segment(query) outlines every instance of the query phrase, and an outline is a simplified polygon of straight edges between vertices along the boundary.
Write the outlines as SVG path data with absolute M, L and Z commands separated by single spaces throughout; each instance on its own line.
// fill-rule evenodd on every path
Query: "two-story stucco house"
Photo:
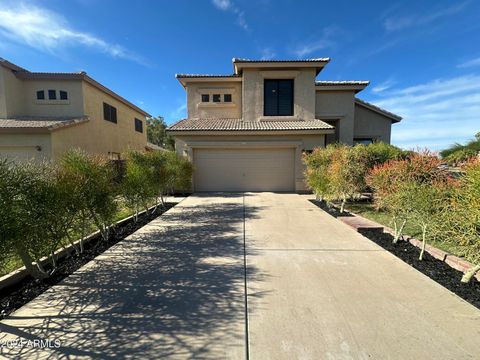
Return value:
M 146 121 L 148 113 L 99 83 L 83 72 L 75 73 L 54 73 L 32 72 L 0 58 L 0 156 L 12 159 L 56 159 L 69 148 L 80 148 L 91 153 L 102 154 L 114 159 L 120 158 L 122 152 L 128 149 L 144 150 L 147 144 Z
M 228 75 L 176 74 L 177 78 L 186 90 L 188 116 L 169 127 L 168 132 L 175 136 L 177 153 L 191 157 L 195 167 L 194 180 L 194 191 L 306 191 L 302 153 L 335 142 L 350 144 L 378 141 L 389 143 L 392 124 L 400 121 L 401 117 L 356 98 L 356 94 L 368 85 L 369 81 L 315 81 L 316 77 L 328 62 L 328 58 L 303 60 L 255 60 L 233 59 L 234 74 Z

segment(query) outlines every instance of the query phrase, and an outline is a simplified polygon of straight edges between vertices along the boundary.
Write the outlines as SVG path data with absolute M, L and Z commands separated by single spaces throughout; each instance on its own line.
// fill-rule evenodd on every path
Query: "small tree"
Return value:
M 323 201 L 325 197 L 330 194 L 330 179 L 328 175 L 328 170 L 331 162 L 332 154 L 335 150 L 335 146 L 329 145 L 325 148 L 316 148 L 309 154 L 304 154 L 303 158 L 306 165 L 306 169 L 305 174 L 307 183 L 315 194 L 318 200 Z
M 136 151 L 132 151 L 128 153 L 126 165 L 126 173 L 122 182 L 122 194 L 128 206 L 135 210 L 135 221 L 138 221 L 138 214 L 141 207 L 148 209 L 149 205 L 152 203 L 156 196 L 154 184 L 154 179 L 152 175 L 153 170 L 152 165 L 147 154 Z
M 100 232 L 104 240 L 108 240 L 110 227 L 117 209 L 117 203 L 115 199 L 118 190 L 113 179 L 113 171 L 108 161 L 104 157 L 88 154 L 80 150 L 70 150 L 64 154 L 61 161 L 63 169 L 76 185 L 78 192 L 78 203 L 81 226 L 85 230 L 87 221 L 91 219 Z
M 167 150 L 174 150 L 175 142 L 173 138 L 166 133 L 167 124 L 165 122 L 163 117 L 157 116 L 158 117 L 147 118 L 147 135 L 148 141 L 163 148 Z
M 437 180 L 431 183 L 424 183 L 407 180 L 398 187 L 402 205 L 410 211 L 412 215 L 411 218 L 414 223 L 418 224 L 421 229 L 422 235 L 422 248 L 419 256 L 419 260 L 423 260 L 426 244 L 427 231 L 429 227 L 433 225 L 437 216 L 448 203 L 448 199 L 449 187 L 446 182 Z
M 362 157 L 362 153 L 354 148 L 343 145 L 337 145 L 335 150 L 332 155 L 330 164 L 328 168 L 327 175 L 329 179 L 329 198 L 333 200 L 337 199 L 341 200 L 340 212 L 343 213 L 345 205 L 347 200 L 360 195 L 365 186 L 365 180 L 364 180 L 366 165 L 366 159 Z

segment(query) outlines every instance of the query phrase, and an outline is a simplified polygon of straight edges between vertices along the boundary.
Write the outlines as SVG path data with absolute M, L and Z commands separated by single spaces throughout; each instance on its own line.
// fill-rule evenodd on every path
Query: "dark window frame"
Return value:
M 57 90 L 49 89 L 48 92 L 48 99 L 51 100 L 57 100 L 56 91 Z
M 373 137 L 361 137 L 359 138 L 354 138 L 353 140 L 353 144 L 355 145 L 360 144 L 367 145 L 372 144 L 376 142 L 376 139 Z M 368 144 L 364 142 L 369 142 Z
M 294 116 L 294 79 L 264 79 L 264 116 Z
M 208 102 L 210 102 L 210 94 L 202 94 L 201 97 L 201 101 L 205 103 Z
M 103 103 L 103 108 L 104 116 L 104 120 L 117 124 L 117 109 L 111 105 L 104 102 Z
M 231 103 L 232 101 L 232 94 L 224 94 L 223 97 L 223 101 L 226 103 Z
M 136 132 L 143 133 L 143 121 L 141 119 L 135 118 L 134 121 L 134 127 Z
M 221 94 L 213 94 L 212 97 L 212 102 L 216 103 L 220 103 L 221 101 Z
M 45 91 L 43 90 L 39 90 L 37 91 L 36 92 L 36 96 L 37 100 L 45 100 Z
M 62 100 L 68 100 L 68 92 L 64 90 L 60 90 L 59 93 L 59 99 Z

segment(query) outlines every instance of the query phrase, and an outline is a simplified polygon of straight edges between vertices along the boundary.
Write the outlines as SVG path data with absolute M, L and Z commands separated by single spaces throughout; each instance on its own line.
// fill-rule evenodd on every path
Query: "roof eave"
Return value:
M 335 84 L 329 85 L 317 85 L 316 83 L 315 87 L 315 91 L 353 91 L 356 93 L 355 94 L 365 89 L 368 85 L 368 84 L 345 85 L 340 84 L 336 85 Z
M 393 123 L 397 123 L 404 119 L 400 116 L 389 112 L 385 110 L 373 105 L 366 102 L 360 99 L 356 98 L 355 100 L 355 104 L 357 104 L 377 113 L 378 113 L 392 120 Z
M 277 130 L 175 130 L 166 128 L 166 132 L 173 136 L 186 135 L 201 135 L 205 136 L 214 135 L 255 135 L 259 134 L 264 135 L 285 135 L 294 134 L 299 135 L 306 134 L 334 134 L 335 129 L 303 129 L 295 130 L 289 129 L 281 130 L 275 129 Z
M 241 74 L 243 69 L 248 68 L 267 68 L 271 69 L 286 68 L 315 68 L 316 72 L 317 76 L 323 68 L 330 62 L 330 58 L 326 58 L 316 61 L 304 61 L 300 60 L 296 61 L 270 61 L 244 61 L 234 58 L 232 61 L 235 74 Z
M 206 82 L 242 82 L 242 77 L 238 76 L 185 76 L 176 74 L 176 79 L 180 82 L 183 87 L 186 87 L 188 83 L 192 83 L 193 82 L 197 83 Z

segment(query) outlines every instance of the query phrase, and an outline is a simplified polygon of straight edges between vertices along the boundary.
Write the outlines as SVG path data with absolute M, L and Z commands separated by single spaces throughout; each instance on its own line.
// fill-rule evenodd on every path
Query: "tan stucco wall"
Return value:
M 338 123 L 339 131 L 339 141 L 346 144 L 351 145 L 353 144 L 354 130 L 354 118 L 355 114 L 354 99 L 354 91 L 316 91 L 316 99 L 315 112 L 316 118 L 325 120 L 334 119 L 339 119 Z
M 5 118 L 16 116 L 20 115 L 23 109 L 24 105 L 24 87 L 23 82 L 15 77 L 11 70 L 7 69 L 0 65 L 0 117 Z
M 247 121 L 257 121 L 263 118 L 269 118 L 264 116 L 264 79 L 294 79 L 294 113 L 293 118 L 297 119 L 308 120 L 314 119 L 315 109 L 315 69 L 281 70 L 272 71 L 270 70 L 246 69 L 243 72 L 243 118 Z
M 7 158 L 13 160 L 27 160 L 32 159 L 36 160 L 49 159 L 51 156 L 51 139 L 50 134 L 0 134 L 0 158 Z
M 241 148 L 245 147 L 250 148 L 268 147 L 275 148 L 291 147 L 295 148 L 295 191 L 300 192 L 306 191 L 307 189 L 304 179 L 305 166 L 302 160 L 302 154 L 303 150 L 311 150 L 316 147 L 324 147 L 324 135 L 230 135 L 206 136 L 189 135 L 185 136 L 175 136 L 177 154 L 188 157 L 192 159 L 192 150 L 198 147 Z
M 52 140 L 53 156 L 57 157 L 69 148 L 76 147 L 80 147 L 91 153 L 96 153 L 106 155 L 109 153 L 121 153 L 130 148 L 144 151 L 147 140 L 146 131 L 146 120 L 145 116 L 125 105 L 111 96 L 104 93 L 86 82 L 82 82 L 83 96 L 83 113 L 89 116 L 90 120 L 86 123 L 56 131 L 52 135 Z M 103 119 L 103 101 L 113 106 L 117 109 L 117 123 L 112 123 Z M 134 119 L 137 118 L 143 121 L 143 133 L 136 132 L 134 126 Z
M 187 108 L 188 118 L 241 118 L 242 100 L 242 87 L 241 82 L 196 82 L 194 83 L 189 83 L 186 89 L 187 95 Z M 221 94 L 223 100 L 223 94 L 232 94 L 232 103 L 212 103 L 212 94 Z M 201 94 L 210 94 L 210 102 L 206 103 L 201 102 Z
M 373 138 L 386 143 L 390 143 L 391 128 L 392 122 L 390 119 L 384 116 L 362 106 L 355 104 L 354 138 Z
M 23 106 L 18 116 L 45 116 L 68 117 L 83 116 L 83 104 L 82 81 L 78 80 L 57 80 L 53 81 L 39 80 L 26 80 L 24 83 L 24 99 Z M 56 90 L 57 94 L 57 100 L 48 100 L 48 90 Z M 60 89 L 68 92 L 68 100 L 58 100 Z M 45 100 L 36 100 L 36 92 L 40 90 L 45 90 Z

